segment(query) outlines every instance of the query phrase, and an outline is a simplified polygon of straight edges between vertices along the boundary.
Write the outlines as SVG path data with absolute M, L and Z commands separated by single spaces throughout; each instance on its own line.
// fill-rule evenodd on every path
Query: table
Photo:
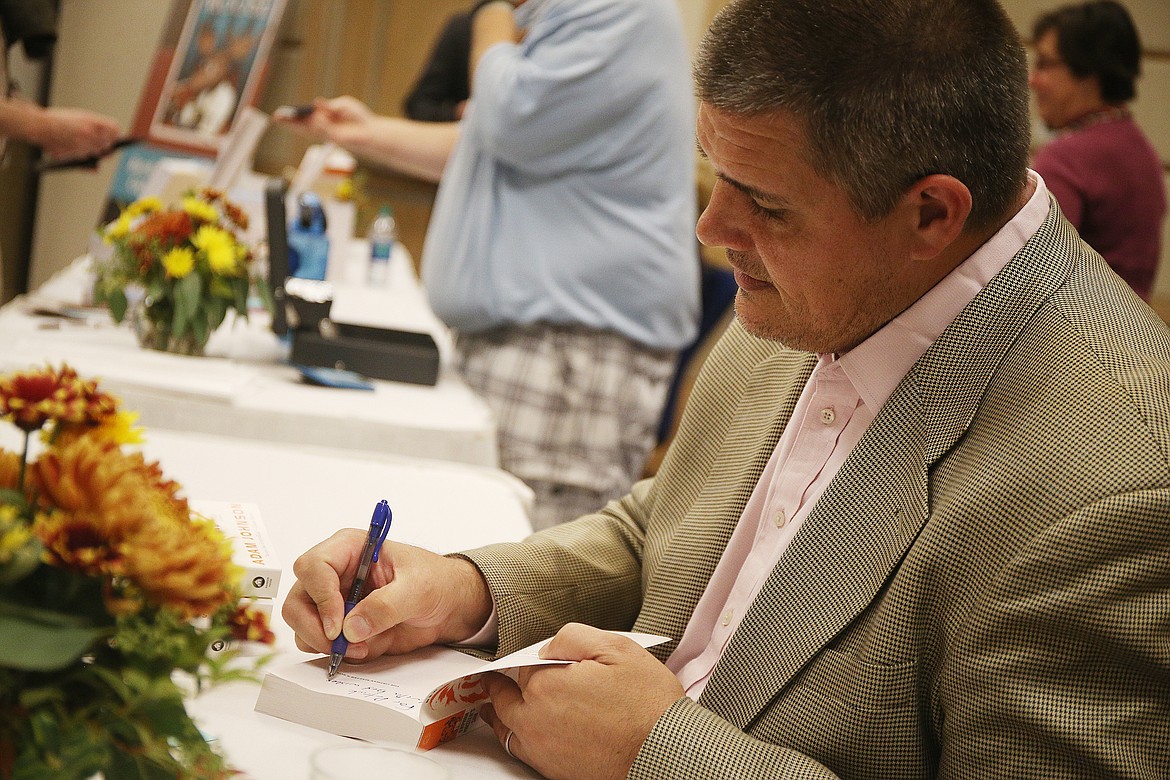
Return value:
M 395 513 L 391 534 L 397 540 L 445 553 L 496 542 L 522 540 L 531 530 L 527 517 L 533 498 L 531 490 L 516 478 L 499 469 L 373 453 L 359 455 L 323 447 L 292 448 L 275 443 L 195 433 L 148 429 L 142 450 L 148 461 L 159 461 L 167 478 L 178 481 L 185 496 L 194 499 L 252 502 L 259 506 L 274 555 L 282 570 L 272 627 L 277 638 L 275 665 L 313 657 L 296 650 L 292 631 L 279 616 L 280 606 L 294 582 L 292 564 L 301 553 L 342 527 L 366 528 L 375 502 L 386 497 Z M 255 712 L 258 683 L 238 682 L 215 687 L 188 701 L 189 713 L 247 780 L 305 780 L 309 775 L 309 755 L 317 748 L 350 740 Z M 505 755 L 489 728 L 483 727 L 426 753 L 451 770 L 452 780 L 479 778 L 530 778 L 538 776 Z M 0 447 L 19 452 L 23 439 L 14 425 L 0 425 Z
M 282 570 L 278 601 L 283 600 L 293 583 L 292 564 L 298 554 L 341 527 L 366 527 L 375 502 L 385 497 L 394 511 L 393 538 L 444 553 L 498 541 L 519 540 L 530 532 L 526 514 L 533 498 L 529 488 L 501 470 L 451 463 L 421 462 L 390 455 L 357 456 L 323 448 L 295 450 L 271 443 L 180 432 L 148 430 L 144 453 L 162 464 L 165 475 L 178 481 L 190 498 L 253 502 L 259 506 Z M 235 683 L 214 688 L 189 702 L 188 710 L 206 733 L 218 741 L 231 763 L 253 780 L 305 780 L 309 775 L 309 756 L 316 747 L 347 742 L 343 738 L 254 712 L 258 684 Z M 426 753 L 451 770 L 452 780 L 479 778 L 532 778 L 538 775 L 506 756 L 486 726 Z M 276 616 L 272 624 L 277 637 L 278 663 L 310 657 L 295 650 L 291 630 Z
M 271 331 L 267 314 L 262 310 L 218 330 L 209 341 L 206 358 L 194 358 L 140 349 L 128 325 L 115 326 L 106 313 L 79 308 L 90 286 L 88 258 L 83 256 L 36 291 L 0 307 L 0 372 L 66 361 L 85 376 L 96 376 L 150 427 L 220 434 L 302 445 L 317 445 L 497 466 L 495 421 L 486 404 L 463 383 L 451 366 L 450 335 L 430 310 L 406 252 L 399 245 L 391 262 L 389 284 L 372 290 L 349 273 L 335 284 L 334 320 L 430 333 L 439 345 L 443 365 L 435 387 L 375 380 L 373 392 L 321 388 L 301 383 L 298 371 L 283 362 L 288 349 Z M 346 261 L 351 267 L 366 257 L 367 243 L 355 240 L 346 249 Z M 36 315 L 38 309 L 60 311 L 73 317 Z

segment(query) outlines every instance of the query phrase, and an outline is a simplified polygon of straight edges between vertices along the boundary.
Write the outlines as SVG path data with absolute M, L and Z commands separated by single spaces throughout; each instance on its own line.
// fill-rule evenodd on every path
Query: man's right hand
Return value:
M 487 622 L 492 610 L 491 595 L 479 570 L 465 559 L 444 557 L 416 547 L 388 542 L 368 575 L 370 593 L 345 617 L 342 590 L 352 583 L 367 533 L 359 529 L 343 529 L 300 556 L 292 566 L 297 579 L 285 601 L 281 615 L 295 631 L 297 647 L 306 652 L 330 653 L 332 642 L 343 629 L 349 642 L 346 658 L 355 662 L 382 655 L 403 653 L 428 644 L 456 643 L 472 636 Z

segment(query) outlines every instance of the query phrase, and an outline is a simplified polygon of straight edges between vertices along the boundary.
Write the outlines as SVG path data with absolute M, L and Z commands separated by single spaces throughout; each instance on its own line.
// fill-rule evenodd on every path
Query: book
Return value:
M 573 662 L 539 658 L 539 651 L 549 640 L 545 640 L 489 663 L 449 647 L 429 646 L 400 656 L 383 656 L 358 665 L 345 664 L 332 680 L 327 679 L 328 656 L 274 668 L 265 675 L 255 706 L 256 711 L 346 737 L 351 737 L 373 742 L 393 742 L 427 750 L 475 728 L 479 709 L 488 699 L 484 677 L 489 672 L 511 673 L 526 666 L 564 664 Z M 617 631 L 647 648 L 669 640 L 665 637 Z
M 279 588 L 281 569 L 268 537 L 259 507 L 255 503 L 200 500 L 188 500 L 192 511 L 215 522 L 222 533 L 233 545 L 233 563 L 245 569 L 241 582 L 241 595 L 257 599 L 275 599 Z

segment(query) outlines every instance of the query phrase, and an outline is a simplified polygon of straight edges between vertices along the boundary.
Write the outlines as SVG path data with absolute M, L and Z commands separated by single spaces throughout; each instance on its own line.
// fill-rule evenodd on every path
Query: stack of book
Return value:
M 245 605 L 263 611 L 271 624 L 273 617 L 273 607 L 278 593 L 281 570 L 268 538 L 259 507 L 254 503 L 200 500 L 190 500 L 189 504 L 193 512 L 214 521 L 224 535 L 233 544 L 233 562 L 244 570 L 241 581 L 241 600 Z M 213 652 L 221 652 L 231 647 L 232 643 L 223 642 L 212 646 Z M 237 648 L 242 655 L 258 650 L 244 643 Z

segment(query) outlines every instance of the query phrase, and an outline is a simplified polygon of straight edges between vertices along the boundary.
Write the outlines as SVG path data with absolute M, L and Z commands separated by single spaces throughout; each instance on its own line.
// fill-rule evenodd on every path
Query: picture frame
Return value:
M 174 0 L 135 118 L 133 133 L 153 146 L 214 157 L 247 107 L 254 107 L 267 76 L 268 62 L 287 0 Z

